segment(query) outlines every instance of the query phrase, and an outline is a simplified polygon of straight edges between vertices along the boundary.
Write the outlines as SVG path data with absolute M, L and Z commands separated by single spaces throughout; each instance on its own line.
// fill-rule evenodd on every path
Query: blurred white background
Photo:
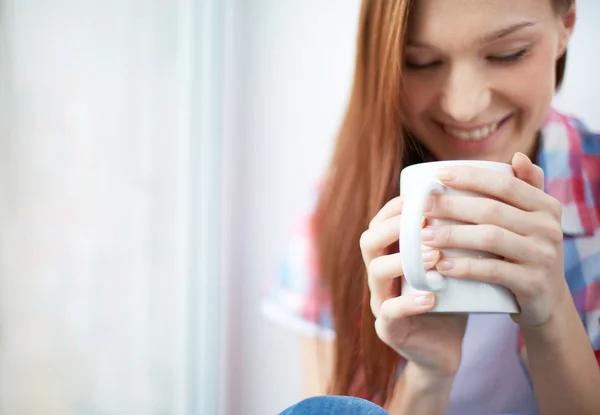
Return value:
M 200 310 L 198 259 L 199 243 L 198 216 L 191 213 L 197 206 L 199 193 L 197 128 L 190 117 L 197 76 L 191 76 L 197 45 L 192 42 L 201 22 L 193 1 L 149 0 L 108 0 L 83 2 L 79 0 L 8 0 L 0 2 L 0 67 L 2 115 L 0 147 L 0 411 L 4 415 L 134 415 L 210 413 L 216 412 L 215 396 L 200 401 L 207 388 L 203 386 L 202 351 L 215 347 L 202 339 L 196 310 Z
M 305 207 L 314 182 L 326 166 L 348 96 L 353 67 L 359 0 L 60 0 L 6 0 L 0 3 L 0 72 L 2 132 L 0 139 L 0 413 L 11 415 L 101 415 L 273 414 L 302 398 L 298 337 L 263 319 L 259 313 L 260 293 L 277 266 L 294 216 Z M 566 83 L 556 105 L 600 130 L 597 40 L 600 36 L 600 2 L 579 0 L 579 23 L 570 51 Z

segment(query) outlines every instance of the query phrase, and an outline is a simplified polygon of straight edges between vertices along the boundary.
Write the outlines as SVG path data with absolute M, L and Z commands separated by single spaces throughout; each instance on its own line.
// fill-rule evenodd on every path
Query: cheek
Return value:
M 497 78 L 498 91 L 501 91 L 502 95 L 509 100 L 511 104 L 529 113 L 545 113 L 552 100 L 555 90 L 555 63 L 552 56 L 544 55 L 540 54 L 522 62 L 522 64 L 515 67 L 510 74 L 505 73 Z
M 408 124 L 414 124 L 417 118 L 422 114 L 428 110 L 434 100 L 436 93 L 431 81 L 418 76 L 407 74 L 404 78 L 404 85 L 401 92 L 401 104 L 402 110 Z

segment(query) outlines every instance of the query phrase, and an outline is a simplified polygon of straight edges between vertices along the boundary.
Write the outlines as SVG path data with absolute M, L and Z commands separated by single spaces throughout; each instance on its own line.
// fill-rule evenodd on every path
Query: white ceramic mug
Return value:
M 477 197 L 486 197 L 480 194 L 453 189 L 440 183 L 435 177 L 437 171 L 443 167 L 464 165 L 482 168 L 513 175 L 512 166 L 504 163 L 466 160 L 462 161 L 447 161 L 423 163 L 407 167 L 401 172 L 400 185 L 401 195 L 405 196 L 402 212 L 400 234 L 400 252 L 404 275 L 402 283 L 402 294 L 424 291 L 436 292 L 436 305 L 430 312 L 451 313 L 519 313 L 518 304 L 510 291 L 503 287 L 478 281 L 445 277 L 435 270 L 425 271 L 422 255 L 423 246 L 421 240 L 422 220 L 426 201 L 431 194 L 462 195 Z M 457 249 L 441 249 L 442 256 L 449 258 L 467 257 L 476 258 L 497 258 L 497 256 L 486 252 Z M 456 221 L 429 218 L 429 225 L 461 224 Z

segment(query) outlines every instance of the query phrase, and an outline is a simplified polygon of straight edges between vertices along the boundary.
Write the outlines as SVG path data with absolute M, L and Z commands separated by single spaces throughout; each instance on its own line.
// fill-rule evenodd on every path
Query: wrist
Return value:
M 554 308 L 552 313 L 546 322 L 543 324 L 535 326 L 519 325 L 526 342 L 528 338 L 554 343 L 556 340 L 565 339 L 565 330 L 568 331 L 571 326 L 580 322 L 580 318 L 572 299 L 570 293 L 567 288 L 567 295 L 563 295 Z
M 443 372 L 423 367 L 409 361 L 406 365 L 404 372 L 407 383 L 411 389 L 423 391 L 424 392 L 432 390 L 438 393 L 446 389 L 451 389 L 456 373 L 457 372 Z
M 455 373 L 442 373 L 419 366 L 409 361 L 407 363 L 399 382 L 396 387 L 395 399 L 386 407 L 391 414 L 406 415 L 404 414 L 437 415 L 441 413 L 446 413 L 449 402 L 450 395 Z

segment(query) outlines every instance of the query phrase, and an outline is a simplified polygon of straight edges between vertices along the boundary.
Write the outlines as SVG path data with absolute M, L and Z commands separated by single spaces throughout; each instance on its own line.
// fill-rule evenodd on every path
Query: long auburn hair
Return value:
M 354 79 L 346 114 L 341 126 L 330 165 L 313 218 L 316 251 L 319 273 L 330 294 L 332 316 L 336 334 L 335 359 L 329 393 L 341 395 L 356 395 L 386 403 L 391 398 L 401 357 L 378 338 L 374 328 L 375 319 L 370 309 L 366 272 L 359 246 L 360 235 L 368 226 L 370 220 L 386 202 L 399 194 L 399 175 L 403 167 L 419 159 L 416 149 L 408 142 L 403 129 L 399 98 L 402 76 L 404 41 L 412 0 L 363 0 L 360 11 Z M 564 76 L 566 53 L 556 63 L 556 88 L 560 86 Z M 573 0 L 552 0 L 556 9 L 566 11 L 573 4 Z M 390 253 L 397 252 L 397 246 L 391 246 Z

